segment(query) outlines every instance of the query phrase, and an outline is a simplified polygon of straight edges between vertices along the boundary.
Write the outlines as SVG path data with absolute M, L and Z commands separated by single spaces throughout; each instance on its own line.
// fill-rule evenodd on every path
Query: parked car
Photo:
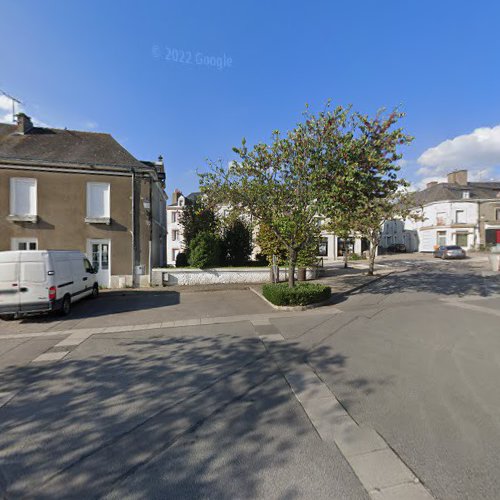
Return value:
M 99 289 L 95 270 L 82 252 L 78 251 L 49 251 L 6 251 L 0 252 L 0 316 L 9 318 L 40 313 L 56 311 L 63 315 L 70 314 L 71 304 L 86 296 L 98 297 Z
M 406 246 L 403 244 L 392 244 L 387 247 L 387 252 L 390 253 L 406 253 Z
M 434 255 L 435 258 L 448 259 L 461 259 L 466 258 L 466 253 L 462 247 L 455 245 L 449 245 L 447 246 L 440 246 L 435 250 Z

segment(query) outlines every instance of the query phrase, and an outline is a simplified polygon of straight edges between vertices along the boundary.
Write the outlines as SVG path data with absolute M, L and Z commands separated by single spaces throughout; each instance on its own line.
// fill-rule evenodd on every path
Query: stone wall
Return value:
M 244 283 L 264 283 L 270 281 L 270 269 L 266 267 L 264 268 L 218 268 L 201 270 L 199 269 L 189 269 L 159 268 L 153 269 L 152 278 L 152 286 L 198 285 L 217 284 Z M 313 269 L 307 269 L 307 279 L 313 279 L 317 277 L 317 271 Z M 280 271 L 280 279 L 284 281 L 287 277 L 287 270 L 283 268 Z

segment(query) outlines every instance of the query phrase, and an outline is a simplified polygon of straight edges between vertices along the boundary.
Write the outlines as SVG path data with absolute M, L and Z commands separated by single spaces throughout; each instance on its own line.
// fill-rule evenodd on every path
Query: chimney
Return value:
M 172 204 L 177 204 L 179 196 L 182 193 L 178 190 L 180 189 L 175 189 L 175 190 L 172 195 Z
M 457 184 L 463 186 L 467 186 L 468 182 L 468 171 L 464 169 L 465 170 L 459 170 L 449 173 L 447 177 L 448 183 Z
M 29 130 L 33 128 L 33 123 L 31 122 L 31 118 L 25 114 L 21 112 L 16 115 L 17 121 L 17 133 L 22 135 L 26 134 Z
M 429 188 L 438 184 L 438 182 L 436 181 L 430 181 L 432 182 L 428 182 L 426 185 L 426 188 Z

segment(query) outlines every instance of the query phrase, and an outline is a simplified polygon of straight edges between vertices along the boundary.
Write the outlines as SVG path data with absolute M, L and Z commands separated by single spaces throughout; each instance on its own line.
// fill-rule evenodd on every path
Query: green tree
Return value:
M 404 133 L 402 128 L 394 127 L 404 114 L 396 110 L 385 116 L 383 109 L 372 118 L 358 113 L 352 113 L 349 108 L 343 116 L 341 126 L 343 133 L 334 138 L 334 142 L 327 145 L 327 150 L 319 169 L 317 192 L 321 199 L 321 208 L 323 213 L 330 221 L 330 227 L 339 235 L 343 237 L 359 232 L 370 240 L 369 263 L 369 274 L 373 274 L 373 266 L 380 235 L 380 227 L 383 221 L 391 217 L 392 201 L 396 193 L 406 185 L 406 181 L 398 177 L 399 166 L 397 162 L 402 156 L 398 151 L 398 147 L 408 144 L 413 138 Z M 376 221 L 380 221 L 378 227 Z
M 229 169 L 220 162 L 210 162 L 210 171 L 199 176 L 202 190 L 213 203 L 227 202 L 236 213 L 248 213 L 258 225 L 265 224 L 286 249 L 289 269 L 289 287 L 295 286 L 295 270 L 299 252 L 308 246 L 315 237 L 315 216 L 318 212 L 318 203 L 313 181 L 316 174 L 315 160 L 318 137 L 314 137 L 304 122 L 283 137 L 278 130 L 273 132 L 271 144 L 257 144 L 250 150 L 243 139 L 241 147 L 233 149 L 240 157 L 240 162 L 233 162 Z
M 216 266 L 220 264 L 221 240 L 217 235 L 211 232 L 203 231 L 197 234 L 190 242 L 189 262 L 190 266 L 202 269 Z
M 188 255 L 189 254 L 192 240 L 201 232 L 210 232 L 215 235 L 219 233 L 219 223 L 215 212 L 206 202 L 200 195 L 194 202 L 187 202 L 179 217 L 179 223 L 182 228 L 184 241 Z
M 226 264 L 235 266 L 244 265 L 249 259 L 252 252 L 252 230 L 249 224 L 246 223 L 239 218 L 234 218 L 224 224 L 223 230 L 222 245 L 223 259 Z

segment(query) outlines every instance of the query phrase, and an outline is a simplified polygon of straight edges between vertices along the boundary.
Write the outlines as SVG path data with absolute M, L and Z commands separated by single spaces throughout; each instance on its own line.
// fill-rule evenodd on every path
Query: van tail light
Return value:
M 49 289 L 48 296 L 49 300 L 55 300 L 56 298 L 56 288 L 55 286 L 51 286 Z

